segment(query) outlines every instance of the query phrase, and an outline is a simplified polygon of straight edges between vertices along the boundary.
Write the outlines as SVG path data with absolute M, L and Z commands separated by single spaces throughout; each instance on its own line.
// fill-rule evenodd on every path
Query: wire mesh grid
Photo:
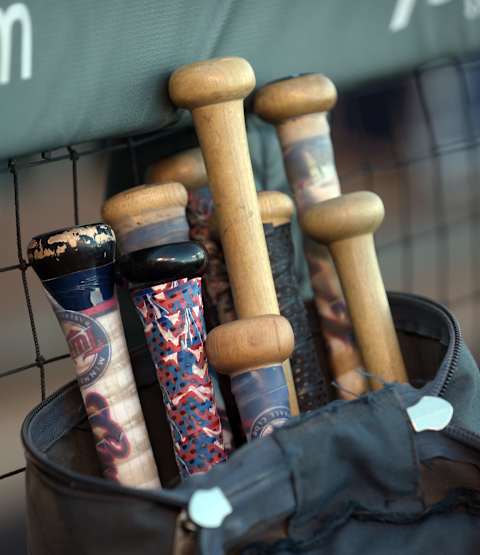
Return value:
M 376 191 L 384 198 L 388 215 L 396 222 L 396 231 L 391 227 L 379 232 L 377 243 L 387 287 L 412 292 L 424 292 L 454 309 L 467 305 L 471 311 L 471 323 L 467 335 L 470 339 L 475 338 L 474 320 L 480 295 L 480 288 L 475 287 L 480 263 L 476 241 L 480 224 L 478 182 L 480 171 L 478 160 L 480 121 L 476 107 L 480 102 L 480 71 L 476 62 L 450 62 L 421 69 L 401 80 L 362 90 L 345 96 L 334 114 L 332 125 L 339 173 L 344 190 L 367 189 Z M 37 372 L 41 400 L 46 396 L 49 365 L 69 357 L 67 353 L 45 358 L 39 339 L 27 276 L 29 264 L 24 257 L 26 243 L 22 233 L 21 205 L 22 201 L 22 171 L 68 160 L 71 166 L 71 223 L 79 224 L 79 196 L 82 187 L 79 178 L 79 166 L 83 159 L 98 153 L 124 152 L 129 160 L 131 185 L 139 184 L 142 173 L 136 155 L 143 146 L 161 139 L 163 132 L 145 137 L 106 142 L 93 147 L 68 147 L 25 159 L 12 159 L 0 169 L 0 174 L 8 174 L 13 193 L 17 263 L 0 267 L 0 273 L 19 272 L 36 357 L 28 364 L 12 368 L 0 368 L 0 378 L 26 372 Z M 417 257 L 415 247 L 424 239 L 428 241 L 435 279 L 429 281 L 427 289 L 416 286 Z M 463 208 L 451 216 L 449 204 L 450 186 L 448 160 L 459 153 L 463 154 L 458 173 L 463 175 L 462 184 L 454 183 L 457 190 L 462 187 Z M 426 198 L 419 198 L 426 184 L 412 170 L 428 163 L 431 188 L 429 207 L 432 216 L 428 226 L 416 213 Z M 467 225 L 467 245 L 461 246 L 469 269 L 458 267 L 458 260 L 448 245 L 457 228 Z M 455 287 L 455 272 L 469 272 L 471 286 L 462 291 Z M 436 102 L 451 94 L 455 86 L 455 100 L 446 112 L 440 113 Z M 402 191 L 393 199 L 389 198 L 393 174 Z M 22 466 L 0 475 L 0 481 L 25 471 Z M 442 127 L 445 114 L 451 119 L 452 106 L 455 120 L 448 123 L 448 132 Z M 417 122 L 422 128 L 425 136 L 419 141 Z M 454 74 L 456 84 L 449 83 Z M 437 84 L 439 79 L 443 84 L 443 89 Z M 412 116 L 412 103 L 416 106 Z M 403 126 L 399 132 L 398 122 Z
M 24 255 L 26 245 L 22 233 L 21 205 L 22 193 L 22 172 L 27 169 L 36 168 L 64 161 L 70 161 L 71 169 L 71 191 L 72 203 L 71 221 L 72 225 L 80 224 L 79 211 L 79 173 L 78 168 L 80 160 L 86 157 L 103 153 L 124 152 L 128 154 L 131 175 L 129 181 L 134 185 L 139 183 L 139 173 L 136 156 L 136 149 L 142 145 L 156 140 L 161 133 L 138 139 L 128 138 L 118 141 L 107 141 L 94 147 L 84 148 L 67 147 L 58 149 L 53 152 L 42 152 L 37 156 L 24 159 L 10 159 L 4 167 L 0 167 L 0 174 L 8 173 L 13 191 L 13 204 L 11 208 L 15 214 L 15 232 L 17 263 L 0 267 L 0 274 L 8 272 L 19 272 L 35 354 L 35 359 L 27 364 L 11 368 L 0 368 L 0 379 L 27 371 L 38 371 L 40 399 L 43 401 L 46 397 L 46 371 L 48 366 L 69 357 L 69 353 L 62 353 L 52 357 L 45 357 L 42 353 L 31 297 L 27 276 L 30 266 Z M 14 476 L 24 471 L 25 467 L 19 467 L 0 475 L 0 480 Z

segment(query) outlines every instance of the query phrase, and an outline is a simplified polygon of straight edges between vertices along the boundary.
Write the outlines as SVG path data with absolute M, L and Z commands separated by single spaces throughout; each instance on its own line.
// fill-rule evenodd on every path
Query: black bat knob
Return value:
M 208 253 L 199 243 L 189 241 L 187 242 L 173 243 L 144 249 L 120 256 L 116 264 L 116 273 L 135 287 L 165 283 L 183 278 L 191 278 L 200 276 L 205 272 L 208 262 Z
M 29 243 L 27 251 L 29 261 L 37 274 L 42 281 L 84 270 L 106 265 L 114 261 L 116 244 L 114 232 L 109 225 L 101 223 L 94 224 L 56 230 L 36 236 Z

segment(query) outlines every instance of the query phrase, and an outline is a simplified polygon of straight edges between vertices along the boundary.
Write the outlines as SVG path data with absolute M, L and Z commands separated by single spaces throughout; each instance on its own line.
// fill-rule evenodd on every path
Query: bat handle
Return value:
M 334 84 L 329 78 L 321 74 L 306 74 L 269 83 L 260 89 L 255 96 L 254 109 L 261 118 L 275 125 L 282 149 L 286 172 L 294 193 L 298 210 L 300 215 L 312 204 L 340 195 L 340 186 L 336 171 L 327 114 L 335 105 L 337 98 L 337 92 Z
M 148 248 L 125 255 L 118 261 L 121 272 L 130 284 L 130 294 L 144 327 L 146 342 L 155 366 L 165 405 L 174 443 L 175 454 L 181 476 L 185 478 L 195 473 L 208 471 L 212 466 L 225 459 L 221 425 L 217 412 L 204 347 L 205 332 L 200 274 L 204 272 L 207 262 L 207 252 L 198 244 L 190 242 Z
M 172 156 L 161 159 L 150 167 L 148 171 L 148 182 L 153 183 L 176 182 L 181 183 L 189 192 L 204 187 L 208 186 L 208 178 L 202 154 L 201 149 L 197 147 L 180 152 Z
M 212 328 L 219 324 L 236 319 L 223 253 L 219 243 L 218 234 L 214 235 L 208 223 L 213 213 L 213 200 L 208 187 L 208 177 L 201 150 L 197 147 L 180 152 L 172 156 L 161 159 L 150 167 L 148 174 L 149 181 L 154 182 L 178 181 L 184 185 L 188 192 L 188 203 L 186 211 L 186 215 L 190 228 L 189 232 L 191 240 L 198 241 L 207 249 L 209 257 L 209 264 L 204 279 L 206 305 L 209 309 L 206 313 L 208 327 Z
M 330 393 L 325 377 L 325 369 L 321 367 L 310 328 L 305 307 L 297 282 L 294 270 L 294 254 L 291 236 L 290 223 L 295 211 L 293 202 L 289 196 L 278 191 L 263 191 L 258 193 L 258 199 L 268 247 L 271 259 L 272 270 L 281 312 L 291 323 L 295 336 L 295 348 L 290 359 L 294 377 L 297 395 L 301 412 L 305 412 L 316 408 L 329 401 Z
M 293 332 L 288 321 L 280 315 L 264 315 L 258 317 L 234 321 L 214 328 L 208 335 L 205 346 L 210 361 L 219 372 L 230 375 L 232 388 L 246 436 L 249 440 L 264 436 L 272 432 L 274 428 L 283 425 L 291 415 L 288 396 L 288 390 L 281 362 L 289 357 L 293 349 L 294 341 Z
M 141 185 L 121 192 L 108 199 L 102 207 L 102 216 L 105 221 L 114 228 L 120 252 L 124 254 L 159 245 L 184 241 L 188 239 L 188 225 L 185 218 L 185 208 L 187 204 L 187 192 L 181 183 L 170 182 L 159 185 Z
M 380 389 L 383 385 L 382 381 L 408 382 L 407 376 L 375 251 L 373 234 L 383 220 L 384 208 L 381 199 L 372 192 L 358 192 L 345 195 L 319 204 L 309 209 L 302 218 L 302 224 L 307 233 L 315 239 L 328 246 L 335 264 L 350 311 L 355 331 L 367 370 L 381 380 L 371 379 L 372 389 Z

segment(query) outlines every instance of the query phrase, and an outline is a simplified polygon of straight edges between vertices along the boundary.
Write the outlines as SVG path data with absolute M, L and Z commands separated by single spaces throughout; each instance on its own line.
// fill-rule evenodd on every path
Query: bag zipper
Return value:
M 389 296 L 393 299 L 413 299 L 415 302 L 424 306 L 431 310 L 432 308 L 441 313 L 448 321 L 453 332 L 453 344 L 448 345 L 448 349 L 446 357 L 439 371 L 446 374 L 443 379 L 438 376 L 432 380 L 429 390 L 429 394 L 436 396 L 443 397 L 458 367 L 458 363 L 463 343 L 463 338 L 461 330 L 457 321 L 447 308 L 441 304 L 434 301 L 418 295 L 401 293 L 390 293 Z
M 450 311 L 443 305 L 434 301 L 412 294 L 395 294 L 396 298 L 406 297 L 413 298 L 420 303 L 436 309 L 443 313 L 447 318 L 452 327 L 454 336 L 452 349 L 448 359 L 445 363 L 446 369 L 446 373 L 444 378 L 439 384 L 435 384 L 430 393 L 435 396 L 444 397 L 449 385 L 451 382 L 458 367 L 461 350 L 463 346 L 463 335 L 459 325 L 456 319 Z M 469 447 L 475 446 L 476 449 L 480 449 L 480 434 L 465 429 L 455 424 L 450 423 L 443 431 L 443 433 Z

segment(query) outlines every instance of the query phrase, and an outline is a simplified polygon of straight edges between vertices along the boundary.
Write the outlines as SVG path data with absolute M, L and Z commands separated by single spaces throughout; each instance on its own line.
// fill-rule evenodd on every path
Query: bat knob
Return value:
M 383 203 L 379 196 L 374 193 L 366 191 L 361 191 L 348 194 L 319 203 L 308 209 L 304 214 L 301 220 L 301 226 L 306 233 L 321 243 L 328 244 L 362 235 L 373 234 L 384 219 L 384 208 Z
M 237 57 L 224 57 L 198 62 L 184 66 L 174 71 L 170 78 L 169 85 L 169 93 L 172 100 L 177 106 L 191 109 L 199 107 L 228 101 L 244 99 L 255 87 L 255 77 L 252 67 L 245 59 Z
M 162 211 L 164 217 L 169 214 L 176 215 L 183 212 L 188 202 L 188 195 L 182 184 L 174 182 L 158 184 L 154 184 L 138 186 L 114 195 L 103 204 L 102 211 L 102 218 L 115 228 L 119 227 L 119 235 L 121 228 L 131 228 L 156 222 L 158 211 Z
M 278 191 L 262 191 L 258 193 L 258 201 L 263 225 L 264 224 L 271 224 L 276 227 L 290 222 L 295 211 L 294 203 L 288 195 Z
M 30 242 L 27 248 L 27 253 L 30 264 L 42 281 L 62 276 L 87 269 L 103 266 L 114 261 L 116 244 L 114 232 L 109 225 L 102 223 L 94 224 L 56 230 L 34 237 Z
M 322 74 L 307 74 L 301 76 L 284 79 L 267 84 L 256 93 L 254 103 L 254 111 L 263 119 L 272 123 L 277 123 L 293 117 L 297 117 L 313 113 L 324 112 L 331 110 L 337 101 L 337 91 L 332 81 Z
M 263 315 L 255 317 L 238 320 L 218 326 L 209 333 L 206 340 L 206 349 L 208 360 L 219 372 L 232 375 L 258 368 L 281 363 L 290 357 L 294 347 L 294 335 L 290 323 L 283 317 L 279 315 Z
M 206 251 L 199 243 L 189 242 L 176 243 L 152 247 L 129 253 L 120 257 L 117 261 L 117 274 L 135 287 L 154 285 L 184 278 L 188 279 L 202 275 L 205 271 L 208 263 L 208 256 Z
M 185 186 L 188 190 L 195 189 L 207 186 L 208 180 L 206 169 L 200 148 L 193 148 L 179 153 L 170 157 L 161 159 L 155 164 L 151 166 L 148 172 L 148 181 L 152 183 L 161 183 L 171 181 L 176 181 Z
M 159 185 L 143 185 L 126 190 L 112 197 L 105 202 L 102 208 L 102 218 L 115 229 L 121 253 L 125 253 L 160 244 L 164 242 L 173 242 L 182 241 L 184 236 L 188 239 L 188 231 L 185 219 L 185 210 L 188 200 L 188 193 L 180 183 L 172 182 Z M 179 225 L 172 227 L 174 220 Z

